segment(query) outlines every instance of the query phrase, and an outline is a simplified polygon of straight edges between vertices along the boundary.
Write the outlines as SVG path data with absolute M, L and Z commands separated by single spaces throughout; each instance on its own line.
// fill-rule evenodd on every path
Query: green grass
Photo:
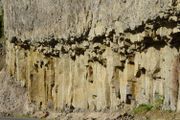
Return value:
M 154 107 L 154 109 L 158 110 L 156 109 L 160 110 L 162 107 L 164 101 L 164 97 L 160 95 L 157 95 L 153 105 Z
M 133 112 L 136 114 L 141 113 L 147 112 L 151 110 L 152 110 L 153 106 L 154 105 L 148 104 L 140 104 L 138 107 L 134 108 Z
M 157 110 L 161 110 L 162 106 L 163 106 L 164 98 L 164 97 L 158 94 L 157 93 L 154 101 L 152 104 L 141 104 L 137 107 L 133 109 L 133 111 L 135 114 L 149 112 L 147 111 Z

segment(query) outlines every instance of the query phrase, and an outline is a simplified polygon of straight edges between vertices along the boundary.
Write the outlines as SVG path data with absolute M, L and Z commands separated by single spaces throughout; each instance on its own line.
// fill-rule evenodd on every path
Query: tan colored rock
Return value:
M 178 5 L 173 6 L 171 0 L 156 1 L 148 0 L 131 1 L 107 0 L 102 1 L 98 0 L 93 1 L 87 0 L 86 1 L 80 0 L 68 0 L 64 1 L 60 0 L 41 0 L 35 1 L 29 0 L 25 1 L 9 0 L 3 0 L 5 16 L 5 28 L 7 40 L 7 58 L 6 56 L 7 70 L 10 75 L 15 77 L 27 90 L 28 94 L 28 103 L 33 105 L 35 110 L 51 110 L 69 112 L 81 110 L 100 111 L 109 109 L 113 111 L 120 109 L 123 104 L 133 105 L 131 106 L 145 103 L 149 103 L 153 104 L 158 98 L 163 98 L 163 109 L 176 111 L 180 110 L 179 91 L 179 39 L 178 26 L 174 25 L 170 19 L 175 20 L 178 15 L 178 11 L 169 8 L 176 8 Z

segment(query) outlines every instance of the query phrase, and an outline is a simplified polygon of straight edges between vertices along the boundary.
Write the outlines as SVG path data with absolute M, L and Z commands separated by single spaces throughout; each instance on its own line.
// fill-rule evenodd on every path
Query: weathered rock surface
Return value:
M 29 107 L 27 108 L 28 110 L 26 110 L 26 106 L 28 101 L 26 96 L 27 96 L 25 88 L 21 87 L 21 85 L 6 73 L 6 71 L 4 69 L 0 71 L 0 103 L 0 117 L 7 116 L 5 117 L 15 115 L 22 113 L 20 114 L 27 114 L 24 112 L 29 111 Z
M 34 110 L 43 110 L 68 111 L 68 112 L 85 110 L 98 111 L 120 109 L 125 104 L 132 104 L 132 106 L 144 103 L 153 103 L 161 97 L 163 100 L 163 109 L 176 111 L 180 111 L 180 91 L 179 87 L 180 81 L 180 58 L 179 54 L 180 40 L 180 0 L 111 0 L 72 0 L 25 0 L 3 0 L 4 8 L 5 34 L 7 38 L 7 56 L 6 60 L 8 67 L 9 74 L 15 77 L 23 86 L 27 88 L 29 102 L 34 105 Z

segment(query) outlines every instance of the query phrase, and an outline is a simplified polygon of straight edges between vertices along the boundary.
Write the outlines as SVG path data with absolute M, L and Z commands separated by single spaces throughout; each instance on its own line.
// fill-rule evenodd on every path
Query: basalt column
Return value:
M 9 0 L 3 0 L 6 43 L 7 53 L 6 60 L 8 73 L 21 83 L 22 86 L 26 88 L 28 95 L 28 100 L 29 104 L 34 105 L 36 110 L 43 110 L 48 109 L 58 111 L 88 110 L 92 111 L 99 110 L 116 110 L 121 108 L 126 104 L 134 106 L 145 103 L 156 104 L 156 101 L 161 100 L 161 107 L 167 110 L 180 111 L 180 103 L 179 99 L 180 95 L 179 83 L 180 79 L 179 75 L 180 71 L 179 53 L 180 41 L 180 0 L 132 0 L 128 1 L 124 0 L 72 0 Z

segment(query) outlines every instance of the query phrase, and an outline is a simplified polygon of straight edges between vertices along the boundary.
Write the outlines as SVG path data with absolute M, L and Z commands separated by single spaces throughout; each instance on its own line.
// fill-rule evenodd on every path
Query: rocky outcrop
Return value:
M 109 109 L 112 110 L 120 109 L 125 104 L 137 105 L 144 103 L 154 103 L 161 98 L 163 102 L 163 109 L 180 111 L 179 90 L 179 71 L 180 65 L 179 61 L 180 17 L 180 0 L 132 0 L 128 1 L 124 0 L 121 1 L 117 0 L 98 0 L 94 1 L 88 0 L 65 0 L 40 0 L 36 1 L 32 0 L 25 1 L 11 0 L 3 0 L 4 7 L 5 33 L 7 40 L 7 56 L 6 60 L 8 67 L 9 74 L 13 76 L 27 89 L 29 102 L 35 105 L 34 109 L 39 110 L 44 110 L 46 109 L 60 111 L 76 111 L 85 110 L 100 111 Z

